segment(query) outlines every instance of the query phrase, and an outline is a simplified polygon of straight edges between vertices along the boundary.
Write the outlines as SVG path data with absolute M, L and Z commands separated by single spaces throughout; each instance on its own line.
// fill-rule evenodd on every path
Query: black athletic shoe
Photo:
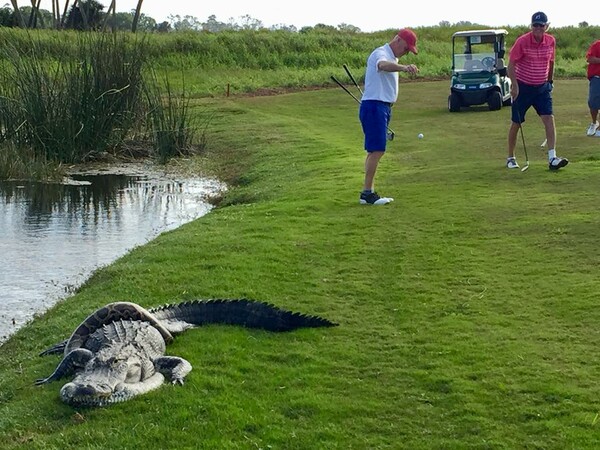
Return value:
M 376 192 L 372 192 L 367 194 L 365 193 L 361 193 L 359 203 L 365 205 L 384 205 L 390 203 L 394 198 L 380 197 Z
M 561 168 L 566 166 L 569 162 L 566 158 L 554 157 L 549 163 L 549 169 L 555 171 L 560 169 Z

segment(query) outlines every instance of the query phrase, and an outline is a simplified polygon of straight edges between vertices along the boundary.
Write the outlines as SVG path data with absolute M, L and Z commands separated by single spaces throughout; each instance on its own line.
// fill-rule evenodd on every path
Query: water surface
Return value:
M 53 305 L 88 278 L 94 270 L 112 262 L 134 247 L 145 243 L 165 231 L 173 229 L 210 212 L 209 198 L 222 190 L 223 186 L 215 180 L 201 179 L 175 179 L 161 175 L 134 173 L 72 176 L 76 183 L 70 185 L 29 182 L 0 181 L 0 343 L 37 313 Z

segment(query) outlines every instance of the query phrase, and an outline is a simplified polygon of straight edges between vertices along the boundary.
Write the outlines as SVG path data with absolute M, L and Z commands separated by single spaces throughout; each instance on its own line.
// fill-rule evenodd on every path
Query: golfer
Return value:
M 406 65 L 398 64 L 398 59 L 410 52 L 417 54 L 417 36 L 411 29 L 401 29 L 389 43 L 375 49 L 368 58 L 365 79 L 365 84 L 359 111 L 359 116 L 364 134 L 364 148 L 367 153 L 365 161 L 365 174 L 363 190 L 360 195 L 360 204 L 371 205 L 382 205 L 390 203 L 393 199 L 379 196 L 374 189 L 374 178 L 380 160 L 385 153 L 388 135 L 387 131 L 391 116 L 391 109 L 398 96 L 398 86 L 399 72 L 415 74 L 419 71 L 415 64 Z
M 532 17 L 530 31 L 518 37 L 510 50 L 509 56 L 508 73 L 512 83 L 511 88 L 512 105 L 511 124 L 508 134 L 508 155 L 506 166 L 510 169 L 520 168 L 514 155 L 518 132 L 524 121 L 527 110 L 533 106 L 544 125 L 548 147 L 549 170 L 557 170 L 567 165 L 569 160 L 555 156 L 556 134 L 553 112 L 553 101 L 552 96 L 555 53 L 555 38 L 551 35 L 546 33 L 549 25 L 547 15 L 542 12 L 536 12 Z
M 587 52 L 586 59 L 588 64 L 587 69 L 587 77 L 589 81 L 588 100 L 588 105 L 591 118 L 591 122 L 587 130 L 587 136 L 594 136 L 599 127 L 598 117 L 598 113 L 600 109 L 600 40 L 597 40 L 592 43 Z

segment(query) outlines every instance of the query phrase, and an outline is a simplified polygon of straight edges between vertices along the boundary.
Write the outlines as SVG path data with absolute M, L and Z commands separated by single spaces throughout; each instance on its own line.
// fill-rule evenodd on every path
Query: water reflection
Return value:
M 207 199 L 221 190 L 222 186 L 216 180 L 198 179 L 175 180 L 152 176 L 104 174 L 72 177 L 79 183 L 75 185 L 46 184 L 31 182 L 0 182 L 0 343 L 12 332 L 29 320 L 37 312 L 43 311 L 65 295 L 69 288 L 80 285 L 97 268 L 113 261 L 134 247 L 147 242 L 162 232 L 175 228 L 207 213 L 212 208 Z

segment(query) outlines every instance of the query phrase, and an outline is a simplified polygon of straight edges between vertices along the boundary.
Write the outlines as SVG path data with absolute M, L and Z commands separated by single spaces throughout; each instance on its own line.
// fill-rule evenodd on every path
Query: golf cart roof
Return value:
M 504 29 L 488 29 L 484 30 L 476 30 L 462 31 L 456 32 L 452 35 L 453 39 L 455 37 L 482 36 L 490 36 L 507 35 L 508 31 Z

